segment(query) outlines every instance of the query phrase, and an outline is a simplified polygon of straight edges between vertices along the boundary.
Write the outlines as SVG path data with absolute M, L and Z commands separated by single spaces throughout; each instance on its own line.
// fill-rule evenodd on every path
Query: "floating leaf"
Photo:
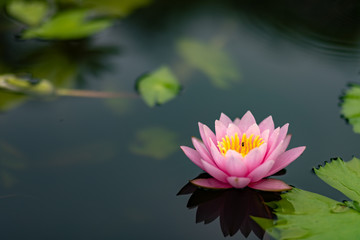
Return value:
M 356 133 L 360 133 L 360 85 L 356 84 L 354 84 L 350 86 L 350 87 L 341 98 L 342 98 L 341 108 L 342 106 L 341 112 L 342 114 L 349 122 L 353 127 L 353 131 Z
M 228 88 L 232 82 L 237 82 L 240 78 L 240 74 L 232 60 L 222 48 L 215 44 L 208 43 L 204 43 L 193 39 L 185 38 L 178 41 L 177 46 L 178 51 L 180 55 L 184 58 L 186 62 L 194 68 L 201 71 L 209 77 L 213 85 L 220 88 Z
M 30 26 L 35 26 L 41 23 L 41 22 L 44 18 L 46 15 L 48 10 L 48 6 L 47 2 L 43 1 L 32 1 L 17 0 L 13 1 L 10 1 L 6 8 L 9 14 L 14 18 Z
M 150 127 L 152 128 L 147 128 L 139 130 L 136 134 L 135 139 L 129 146 L 130 151 L 134 153 L 134 154 L 151 157 L 156 159 L 161 160 L 166 158 L 180 148 L 177 140 L 177 135 L 176 133 L 161 127 Z
M 152 107 L 156 104 L 162 104 L 167 102 L 176 97 L 180 91 L 181 87 L 179 82 L 169 68 L 164 66 L 149 74 L 146 74 L 139 78 L 137 82 L 137 89 L 140 94 L 148 105 Z
M 336 189 L 340 191 L 352 200 L 360 202 L 360 160 L 354 157 L 351 161 L 345 162 L 339 158 L 335 159 L 330 162 L 326 163 L 325 166 L 314 169 L 315 173 L 319 177 L 328 184 Z
M 360 235 L 360 228 L 357 226 L 360 221 L 360 213 L 351 208 L 349 208 L 342 203 L 336 201 L 320 195 L 302 190 L 294 188 L 289 192 L 282 195 L 282 200 L 270 203 L 275 207 L 274 211 L 278 219 L 274 222 L 270 220 L 261 218 L 253 217 L 253 219 L 276 239 L 311 239 L 315 240 L 322 239 L 330 240 L 345 239 L 357 239 Z
M 18 93 L 22 93 L 38 95 L 51 95 L 54 91 L 54 87 L 49 81 L 45 80 L 39 80 L 23 78 L 10 74 L 6 74 L 4 75 L 0 75 L 0 89 L 4 89 Z
M 111 15 L 119 17 L 125 17 L 129 15 L 131 13 L 138 8 L 143 7 L 151 3 L 153 1 L 151 0 L 104 0 L 100 1 L 96 0 L 83 0 L 82 5 L 86 7 L 94 8 L 94 10 L 102 12 L 108 15 Z
M 107 19 L 91 19 L 92 12 L 87 10 L 70 10 L 68 11 L 59 13 L 54 17 L 45 23 L 38 27 L 31 28 L 24 31 L 22 37 L 25 39 L 35 38 L 48 39 L 61 39 L 59 40 L 85 38 L 106 28 L 110 26 L 113 20 Z

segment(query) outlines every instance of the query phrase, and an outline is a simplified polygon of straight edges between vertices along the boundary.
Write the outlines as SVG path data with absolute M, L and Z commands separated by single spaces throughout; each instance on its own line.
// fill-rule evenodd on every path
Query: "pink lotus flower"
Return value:
M 247 186 L 251 188 L 266 191 L 282 191 L 291 189 L 292 188 L 281 180 L 265 178 L 274 174 L 284 168 L 301 155 L 305 149 L 304 146 L 291 149 L 286 151 L 292 136 L 287 134 L 289 124 L 274 129 L 274 123 L 271 115 L 265 119 L 258 125 L 250 110 L 240 119 L 236 118 L 233 122 L 229 117 L 222 113 L 219 120 L 215 121 L 215 135 L 205 124 L 199 123 L 199 128 L 202 142 L 193 136 L 192 140 L 195 150 L 186 146 L 180 146 L 189 159 L 202 169 L 211 175 L 214 178 L 192 180 L 192 183 L 198 186 L 206 188 L 243 188 Z

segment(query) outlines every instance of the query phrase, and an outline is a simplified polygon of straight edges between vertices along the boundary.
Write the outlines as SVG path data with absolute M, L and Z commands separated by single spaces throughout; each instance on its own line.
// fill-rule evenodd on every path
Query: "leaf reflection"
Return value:
M 360 133 L 360 85 L 358 84 L 352 84 L 349 89 L 345 92 L 343 96 L 340 97 L 341 105 L 341 113 L 344 118 L 353 126 L 353 131 L 356 133 Z
M 190 65 L 193 69 L 199 70 L 208 76 L 214 86 L 225 89 L 231 86 L 232 83 L 236 83 L 240 78 L 240 74 L 236 66 L 233 61 L 228 54 L 224 50 L 221 43 L 219 44 L 215 41 L 208 43 L 199 41 L 195 39 L 189 38 L 182 38 L 177 43 L 177 49 L 179 53 L 189 66 Z
M 233 236 L 240 230 L 243 236 L 248 237 L 252 231 L 258 238 L 263 239 L 265 231 L 251 218 L 253 216 L 268 219 L 273 219 L 274 217 L 269 206 L 266 205 L 265 202 L 280 200 L 280 193 L 272 192 L 267 192 L 257 191 L 249 188 L 239 189 L 213 190 L 198 188 L 189 182 L 179 191 L 178 195 L 182 195 L 191 194 L 190 198 L 186 206 L 190 209 L 197 207 L 196 218 L 196 223 L 203 222 L 207 224 L 213 221 L 219 217 L 221 229 L 224 236 Z M 212 177 L 204 172 L 196 178 L 207 178 Z
M 137 155 L 150 157 L 159 160 L 165 159 L 179 149 L 178 138 L 177 133 L 162 127 L 147 127 L 149 128 L 144 128 L 137 131 L 134 140 L 130 143 L 129 148 L 131 152 Z

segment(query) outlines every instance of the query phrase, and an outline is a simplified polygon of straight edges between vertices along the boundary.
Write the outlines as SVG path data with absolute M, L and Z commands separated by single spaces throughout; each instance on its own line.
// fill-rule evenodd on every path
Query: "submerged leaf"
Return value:
M 147 128 L 139 130 L 136 134 L 135 139 L 129 146 L 131 152 L 135 154 L 149 157 L 154 158 L 160 160 L 164 159 L 179 149 L 178 146 L 179 146 L 177 138 L 178 137 L 176 133 L 167 129 L 160 127 L 150 127 L 152 128 Z
M 192 39 L 185 38 L 180 40 L 177 44 L 178 51 L 180 55 L 184 58 L 187 63 L 194 68 L 201 71 L 209 77 L 213 85 L 220 88 L 229 88 L 231 83 L 236 82 L 240 79 L 240 74 L 237 69 L 235 65 L 231 59 L 224 50 L 219 47 L 215 44 L 205 43 Z
M 83 0 L 82 3 L 83 6 L 93 8 L 94 10 L 102 12 L 106 14 L 111 15 L 118 17 L 125 17 L 131 13 L 138 8 L 143 7 L 151 3 L 153 1 L 151 0 L 104 0 L 100 1 L 96 0 Z
M 96 33 L 108 27 L 112 24 L 112 20 L 108 19 L 91 19 L 92 12 L 87 10 L 83 10 L 71 10 L 64 12 L 58 14 L 50 20 L 42 25 L 41 26 L 28 29 L 23 33 L 22 37 L 25 39 L 35 38 L 48 39 L 62 39 L 60 40 L 69 39 L 75 39 L 84 38 Z
M 360 220 L 360 213 L 350 208 L 339 202 L 317 194 L 294 188 L 290 192 L 282 194 L 282 200 L 271 203 L 276 206 L 275 213 L 278 219 L 274 222 L 270 220 L 254 217 L 253 219 L 276 239 L 314 239 L 312 240 L 323 239 L 331 240 L 340 239 L 357 239 L 360 235 L 360 229 L 357 224 Z
M 356 84 L 353 84 L 345 93 L 342 99 L 341 108 L 342 106 L 341 112 L 342 114 L 349 122 L 353 127 L 353 131 L 356 133 L 360 133 L 360 85 Z
M 339 158 L 335 159 L 330 162 L 325 164 L 325 166 L 314 169 L 315 173 L 319 177 L 328 184 L 333 187 L 340 191 L 352 200 L 360 202 L 360 160 L 354 157 L 351 161 L 345 162 Z
M 181 87 L 179 82 L 169 68 L 164 66 L 157 70 L 141 77 L 139 79 L 137 82 L 137 87 L 138 91 L 148 105 L 152 107 L 156 104 L 162 104 L 167 102 L 176 97 L 180 91 Z
M 14 1 L 10 1 L 8 5 L 6 7 L 8 13 L 14 18 L 30 26 L 35 26 L 41 23 L 41 22 L 44 18 L 45 17 L 48 10 L 48 5 L 46 1 L 30 1 L 20 0 L 16 0 Z

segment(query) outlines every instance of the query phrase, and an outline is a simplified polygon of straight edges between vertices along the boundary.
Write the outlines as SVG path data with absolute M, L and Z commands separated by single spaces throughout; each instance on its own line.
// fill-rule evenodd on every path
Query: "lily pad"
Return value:
M 328 184 L 341 192 L 352 200 L 360 202 L 360 160 L 354 157 L 350 162 L 344 162 L 341 158 L 334 159 L 330 162 L 325 164 L 325 166 L 319 168 L 314 170 L 317 176 L 321 178 L 322 180 Z
M 54 90 L 54 86 L 47 80 L 43 79 L 42 80 L 38 79 L 31 79 L 18 77 L 14 75 L 10 74 L 6 74 L 4 75 L 0 75 L 0 89 L 3 89 L 17 93 L 22 93 L 26 94 L 39 95 L 39 96 L 44 95 L 49 95 L 53 94 Z
M 40 24 L 45 17 L 48 11 L 48 3 L 45 1 L 31 1 L 17 0 L 13 0 L 15 1 L 10 1 L 8 5 L 7 4 L 6 9 L 10 16 L 30 26 L 35 26 L 39 24 Z
M 276 221 L 260 218 L 253 219 L 276 239 L 337 239 L 357 239 L 360 235 L 360 230 L 357 223 L 360 221 L 360 207 L 359 203 L 360 197 L 360 160 L 354 157 L 350 162 L 345 162 L 339 158 L 337 158 L 314 170 L 317 176 L 331 186 L 340 191 L 353 201 L 339 202 L 317 194 L 294 188 L 290 191 L 281 195 L 282 199 L 277 202 L 273 202 L 269 203 L 274 210 L 277 217 Z
M 93 12 L 88 10 L 79 9 L 77 10 L 70 10 L 63 12 L 59 13 L 51 19 L 38 27 L 30 28 L 24 31 L 22 35 L 23 39 L 39 38 L 49 40 L 59 39 L 60 40 L 85 38 L 109 27 L 112 23 L 112 19 L 102 19 L 92 18 L 91 19 Z
M 130 145 L 129 148 L 131 152 L 137 155 L 145 156 L 153 158 L 158 160 L 162 160 L 166 158 L 179 149 L 178 138 L 177 134 L 170 130 L 160 127 L 149 127 L 151 128 L 140 129 L 136 134 L 135 138 Z
M 114 16 L 117 17 L 125 17 L 132 13 L 135 10 L 141 7 L 145 7 L 146 6 L 152 2 L 152 0 L 104 0 L 100 1 L 96 0 L 83 0 L 82 3 L 83 6 L 93 8 L 94 10 L 102 12 L 108 15 Z
M 146 74 L 139 78 L 136 84 L 136 88 L 146 103 L 151 107 L 155 106 L 157 104 L 163 104 L 167 102 L 176 97 L 179 93 L 181 89 L 180 83 L 175 76 L 168 67 L 164 66 L 149 74 Z
M 356 133 L 360 133 L 360 85 L 358 84 L 351 84 L 350 87 L 341 98 L 342 99 L 341 108 L 341 113 L 344 117 L 353 127 L 353 131 Z
M 282 195 L 282 200 L 270 203 L 270 205 L 273 205 L 277 220 L 274 222 L 268 219 L 253 217 L 254 220 L 276 239 L 306 239 L 310 240 L 325 239 L 329 240 L 344 239 L 357 239 L 360 235 L 360 229 L 357 224 L 360 220 L 360 213 L 350 208 L 341 203 L 321 195 L 294 188 L 289 192 Z
M 200 41 L 188 38 L 180 39 L 177 44 L 177 48 L 179 53 L 188 64 L 193 68 L 199 70 L 208 76 L 214 86 L 224 89 L 230 87 L 232 83 L 238 82 L 240 78 L 240 74 L 236 66 L 232 60 L 226 52 L 220 47 L 217 44 L 200 42 Z

